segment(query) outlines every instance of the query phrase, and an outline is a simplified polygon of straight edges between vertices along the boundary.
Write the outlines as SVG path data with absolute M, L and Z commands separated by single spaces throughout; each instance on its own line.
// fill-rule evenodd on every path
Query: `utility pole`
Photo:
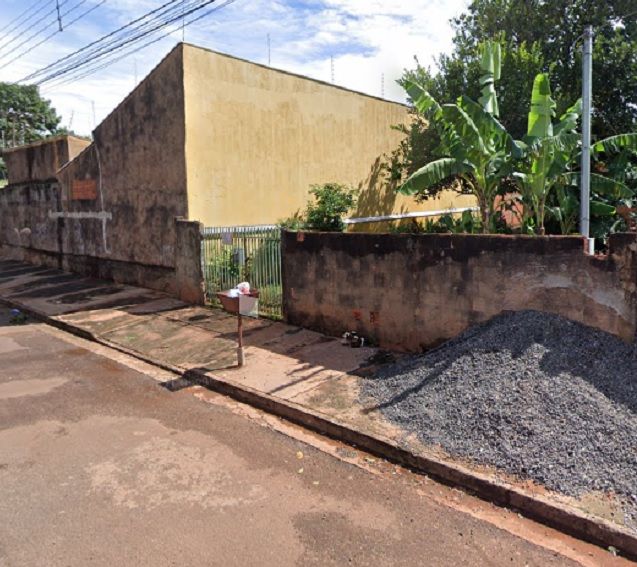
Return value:
M 594 252 L 594 243 L 590 238 L 590 201 L 591 141 L 592 95 L 592 65 L 593 31 L 592 26 L 588 25 L 584 31 L 583 58 L 582 103 L 582 147 L 581 170 L 580 221 L 580 232 L 587 239 L 587 249 L 590 253 Z
M 385 96 L 385 75 L 386 74 L 382 73 L 381 78 L 381 98 L 384 98 Z
M 271 38 L 269 32 L 267 35 L 267 44 L 268 62 L 268 66 L 271 66 Z
M 335 81 L 335 72 L 334 57 L 332 56 L 330 57 L 331 73 L 331 82 L 334 83 Z
M 94 130 L 96 126 L 96 118 L 95 107 L 95 103 L 92 99 L 91 104 L 92 112 L 93 128 Z

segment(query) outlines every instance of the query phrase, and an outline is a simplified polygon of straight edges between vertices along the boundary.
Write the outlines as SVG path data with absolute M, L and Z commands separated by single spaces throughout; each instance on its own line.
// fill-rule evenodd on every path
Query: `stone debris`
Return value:
M 576 497 L 595 491 L 616 495 L 623 504 L 627 526 L 637 527 L 637 348 L 609 334 L 555 315 L 533 311 L 504 313 L 484 324 L 475 327 L 427 354 L 407 357 L 362 380 L 362 395 L 367 406 L 376 405 L 390 421 L 415 434 L 424 444 L 438 446 L 450 455 L 499 469 L 522 479 L 531 479 L 552 490 Z

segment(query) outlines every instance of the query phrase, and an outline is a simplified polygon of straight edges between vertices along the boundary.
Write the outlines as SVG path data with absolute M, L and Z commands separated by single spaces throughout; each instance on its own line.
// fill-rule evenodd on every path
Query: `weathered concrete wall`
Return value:
M 420 204 L 402 196 L 397 196 L 382 167 L 383 155 L 395 150 L 403 136 L 390 127 L 408 120 L 406 106 L 390 102 L 196 47 L 187 44 L 184 48 L 184 71 L 189 218 L 198 220 L 209 226 L 218 226 L 274 223 L 306 207 L 310 184 L 337 182 L 351 185 L 361 190 L 359 204 L 351 216 L 374 216 L 396 212 L 417 211 L 472 205 L 473 198 L 446 194 L 439 199 Z
M 174 267 L 157 266 L 100 258 L 94 256 L 65 253 L 61 254 L 55 250 L 48 249 L 47 242 L 42 242 L 37 233 L 33 233 L 27 229 L 19 230 L 15 228 L 10 242 L 0 242 L 0 258 L 17 260 L 68 271 L 91 277 L 113 280 L 118 283 L 134 285 L 166 292 L 190 303 L 204 304 L 204 287 L 201 269 L 201 254 L 200 223 L 175 218 L 175 231 L 176 237 Z M 57 187 L 41 188 L 42 193 L 60 191 Z M 0 190 L 0 209 L 4 205 L 3 198 L 8 194 Z
M 70 136 L 59 136 L 20 147 L 3 150 L 3 157 L 6 163 L 8 172 L 8 180 L 10 184 L 23 183 L 34 181 L 47 181 L 55 179 L 57 172 L 61 167 L 74 158 L 86 147 L 90 144 L 90 141 Z
M 94 131 L 94 142 L 56 173 L 58 179 L 44 183 L 37 181 L 36 168 L 30 167 L 27 182 L 12 184 L 0 191 L 0 244 L 5 255 L 90 275 L 167 291 L 191 301 L 199 302 L 203 298 L 194 291 L 202 280 L 187 281 L 187 277 L 198 275 L 187 262 L 196 263 L 200 251 L 194 234 L 199 232 L 199 225 L 186 222 L 175 223 L 176 217 L 187 217 L 182 49 L 178 46 L 158 66 Z M 62 155 L 54 143 L 44 153 L 48 167 L 54 166 L 51 155 Z M 67 144 L 67 152 L 77 151 L 78 145 Z
M 615 334 L 627 340 L 634 340 L 637 321 L 637 237 L 633 235 L 615 235 L 611 237 L 609 258 L 598 259 L 585 256 L 580 237 L 535 237 L 436 235 L 394 235 L 306 233 L 286 232 L 283 237 L 284 312 L 288 322 L 336 335 L 355 329 L 383 347 L 416 352 L 455 336 L 470 326 L 488 319 L 505 310 L 533 309 L 552 312 Z
M 174 268 L 175 248 L 175 217 L 187 217 L 186 177 L 184 151 L 185 143 L 182 58 L 179 46 L 171 52 L 157 67 L 94 131 L 94 143 L 60 171 L 58 176 L 61 184 L 61 212 L 72 214 L 66 217 L 61 250 L 67 254 L 86 255 L 119 261 Z
M 180 298 L 185 301 L 197 304 L 203 304 L 205 299 L 205 289 L 203 277 L 201 253 L 202 227 L 200 223 L 183 219 L 176 219 L 176 237 L 175 272 L 175 284 Z

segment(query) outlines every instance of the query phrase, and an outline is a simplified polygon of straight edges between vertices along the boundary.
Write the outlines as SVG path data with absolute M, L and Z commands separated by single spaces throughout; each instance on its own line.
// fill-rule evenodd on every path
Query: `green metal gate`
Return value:
M 274 225 L 261 226 L 209 227 L 204 229 L 202 241 L 202 265 L 208 301 L 213 305 L 219 305 L 215 292 L 233 288 L 242 281 L 248 281 L 253 288 L 259 289 L 259 314 L 269 318 L 282 319 L 281 238 L 281 230 Z

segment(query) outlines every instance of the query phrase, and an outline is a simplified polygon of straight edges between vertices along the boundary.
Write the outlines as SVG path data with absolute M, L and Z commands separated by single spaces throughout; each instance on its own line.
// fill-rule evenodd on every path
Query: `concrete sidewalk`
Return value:
M 350 372 L 357 371 L 376 355 L 376 349 L 368 348 L 355 349 L 342 346 L 339 340 L 310 331 L 265 319 L 244 319 L 244 337 L 246 365 L 240 368 L 236 366 L 237 318 L 221 310 L 189 305 L 159 292 L 82 277 L 51 269 L 4 261 L 0 263 L 0 298 L 43 316 L 50 320 L 81 331 L 86 335 L 112 344 L 179 372 L 196 371 L 214 375 L 287 400 L 307 399 L 321 386 L 332 381 L 345 379 Z
M 171 370 L 179 375 L 166 386 L 175 390 L 195 382 L 328 435 L 353 444 L 383 457 L 420 470 L 451 484 L 462 486 L 493 502 L 520 509 L 530 516 L 583 539 L 624 550 L 630 555 L 637 556 L 637 537 L 610 521 L 613 511 L 602 503 L 582 502 L 547 492 L 544 488 L 517 481 L 494 471 L 457 462 L 421 443 L 385 420 L 377 408 L 364 406 L 359 393 L 359 376 L 375 372 L 377 365 L 392 359 L 393 355 L 370 348 L 352 348 L 342 345 L 340 340 L 279 322 L 264 320 L 246 320 L 244 335 L 246 366 L 236 367 L 236 318 L 219 310 L 189 305 L 158 292 L 86 278 L 46 268 L 39 268 L 11 261 L 0 261 L 0 298 L 56 325 Z

